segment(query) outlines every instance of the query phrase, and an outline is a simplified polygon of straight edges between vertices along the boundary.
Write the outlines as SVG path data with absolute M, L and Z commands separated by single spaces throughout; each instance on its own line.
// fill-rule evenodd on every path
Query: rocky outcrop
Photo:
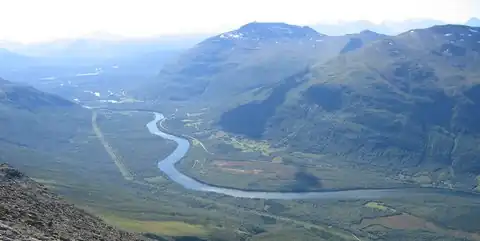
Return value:
M 71 240 L 92 240 L 119 241 L 146 240 L 139 236 L 118 230 L 106 224 L 100 219 L 66 202 L 56 195 L 49 191 L 42 185 L 33 181 L 22 173 L 5 164 L 0 164 L 0 240 L 60 240 L 64 241 Z

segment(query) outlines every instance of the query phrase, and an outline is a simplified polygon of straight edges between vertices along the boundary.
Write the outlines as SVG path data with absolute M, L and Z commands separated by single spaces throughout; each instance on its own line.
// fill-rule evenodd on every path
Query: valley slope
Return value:
M 210 184 L 250 190 L 286 191 L 304 192 L 313 190 L 411 187 L 422 185 L 473 190 L 478 172 L 478 109 L 479 49 L 478 28 L 448 25 L 409 31 L 397 36 L 387 36 L 368 31 L 340 37 L 325 36 L 309 28 L 279 23 L 250 23 L 238 29 L 209 38 L 183 54 L 177 61 L 165 66 L 156 80 L 137 92 L 137 99 L 144 98 L 144 102 L 107 104 L 100 99 L 114 87 L 119 87 L 116 75 L 97 74 L 98 78 L 86 79 L 86 86 L 70 87 L 91 97 L 89 104 L 107 106 L 111 108 L 86 109 L 77 104 L 26 86 L 0 80 L 0 161 L 7 161 L 80 206 L 104 218 L 107 222 L 132 231 L 150 233 L 154 236 L 169 236 L 171 240 L 421 240 L 478 240 L 480 206 L 477 194 L 443 190 L 438 193 L 367 198 L 361 195 L 355 200 L 282 200 L 235 198 L 218 194 L 185 189 L 158 169 L 157 162 L 171 154 L 176 144 L 148 132 L 144 125 L 153 119 L 152 113 L 134 110 L 153 110 L 164 113 L 167 119 L 159 122 L 157 126 L 166 132 L 190 140 L 190 150 L 175 167 L 191 177 Z M 104 86 L 95 80 L 108 79 Z M 133 86 L 134 80 L 121 78 Z M 152 66 L 159 56 L 152 56 Z
M 370 32 L 364 32 L 360 34 L 338 37 L 328 37 L 308 27 L 303 27 L 281 23 L 262 23 L 254 22 L 243 26 L 236 30 L 218 35 L 205 40 L 183 54 L 176 60 L 164 66 L 158 77 L 158 81 L 150 85 L 142 94 L 148 93 L 146 99 L 155 99 L 159 101 L 173 101 L 180 105 L 191 105 L 195 103 L 222 108 L 233 106 L 255 99 L 261 98 L 285 78 L 304 70 L 312 63 L 326 61 L 342 51 L 347 51 L 384 36 Z M 342 49 L 353 40 L 348 49 Z
M 335 154 L 335 158 L 347 160 L 356 163 L 366 163 L 376 166 L 387 167 L 397 173 L 404 168 L 426 167 L 433 168 L 451 168 L 448 175 L 467 173 L 474 176 L 480 173 L 480 161 L 478 157 L 480 115 L 478 115 L 480 90 L 480 29 L 466 26 L 444 25 L 426 29 L 412 30 L 394 37 L 387 37 L 337 57 L 325 63 L 317 63 L 304 72 L 285 80 L 262 101 L 255 101 L 232 109 L 222 114 L 218 123 L 224 129 L 230 132 L 251 137 L 274 140 L 275 144 L 288 145 L 291 149 L 320 154 Z
M 299 152 L 328 157 L 332 161 L 353 166 L 358 165 L 386 170 L 388 175 L 401 182 L 411 182 L 406 176 L 419 175 L 425 170 L 429 180 L 420 183 L 438 186 L 470 189 L 476 186 L 476 177 L 480 172 L 480 161 L 478 157 L 478 125 L 480 117 L 476 112 L 478 108 L 480 52 L 480 28 L 460 25 L 440 25 L 429 28 L 411 30 L 396 36 L 388 36 L 369 31 L 337 37 L 323 35 L 310 28 L 278 23 L 259 23 L 255 22 L 205 40 L 186 52 L 175 62 L 166 65 L 155 82 L 144 91 L 147 100 L 155 100 L 159 108 L 169 111 L 180 109 L 177 118 L 184 122 L 183 129 L 190 134 L 198 133 L 197 138 L 207 138 L 214 145 L 222 145 L 216 133 L 220 131 L 238 139 L 244 138 L 261 143 L 265 142 L 274 149 L 289 152 Z M 282 156 L 281 151 L 274 154 Z

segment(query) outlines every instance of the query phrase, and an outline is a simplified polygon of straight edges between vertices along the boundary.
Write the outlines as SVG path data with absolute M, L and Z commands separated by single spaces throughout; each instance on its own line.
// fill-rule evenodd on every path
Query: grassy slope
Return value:
M 61 153 L 62 145 L 58 145 L 57 151 L 46 156 L 38 170 L 32 165 L 31 160 L 39 157 L 37 152 L 28 159 L 17 163 L 31 168 L 29 172 L 47 181 L 59 192 L 96 214 L 109 214 L 104 217 L 112 223 L 127 229 L 177 236 L 198 235 L 214 240 L 242 240 L 242 237 L 252 237 L 252 240 L 291 240 L 294 236 L 314 240 L 357 240 L 349 233 L 355 233 L 360 239 L 368 233 L 349 227 L 365 216 L 371 216 L 369 209 L 362 210 L 363 202 L 338 202 L 334 201 L 320 202 L 313 200 L 305 202 L 236 199 L 227 197 L 188 192 L 165 179 L 156 179 L 155 186 L 126 182 L 110 159 L 92 131 L 84 132 L 92 138 L 83 145 L 73 145 L 81 147 L 78 153 L 69 153 L 69 158 Z M 108 141 L 112 142 L 113 149 L 120 150 L 119 146 L 125 146 L 143 141 L 144 146 L 153 146 L 161 144 L 157 138 L 150 139 L 150 134 L 136 130 L 144 129 L 145 121 L 151 119 L 149 115 L 103 114 L 98 120 L 99 125 Z M 127 165 L 139 166 L 135 169 L 139 174 L 135 177 L 151 176 L 143 170 L 150 170 L 150 164 L 147 159 L 141 160 L 125 158 Z M 421 200 L 410 200 L 417 210 L 424 210 L 426 216 L 431 218 L 430 210 L 443 210 L 438 206 L 423 207 L 424 196 Z M 398 210 L 403 204 L 392 205 L 388 200 L 381 202 Z M 446 215 L 440 213 L 436 219 L 443 218 L 446 223 L 451 223 Z M 462 200 L 466 209 L 475 204 L 468 200 Z M 57 163 L 48 161 L 53 155 L 62 160 Z M 281 230 L 291 230 L 288 234 L 283 235 Z M 119 138 L 114 133 L 122 133 L 124 138 Z M 131 155 L 128 149 L 120 148 L 127 151 L 124 156 Z M 90 116 L 85 121 L 90 125 Z M 162 150 L 151 151 L 152 155 Z M 374 234 L 380 237 L 387 234 Z M 399 233 L 405 235 L 410 231 Z M 134 131 L 127 131 L 131 127 Z M 455 198 L 452 203 L 458 202 Z M 83 153 L 83 157 L 79 153 Z
M 253 102 L 225 113 L 222 118 L 220 124 L 232 132 L 279 141 L 289 144 L 294 149 L 318 153 L 336 153 L 339 158 L 387 167 L 413 167 L 420 164 L 430 166 L 452 166 L 459 171 L 479 172 L 480 162 L 474 154 L 478 145 L 478 114 L 472 110 L 478 107 L 478 83 L 480 75 L 478 71 L 479 61 L 479 30 L 461 26 L 440 26 L 428 29 L 413 31 L 371 43 L 325 63 L 319 63 L 302 76 L 297 77 L 297 84 L 281 93 L 283 100 L 276 102 L 268 102 L 278 97 L 271 95 L 263 102 Z M 231 120 L 238 120 L 245 116 L 258 116 L 265 113 L 263 105 L 272 110 L 272 114 L 257 122 L 239 121 L 232 126 Z M 254 126 L 260 125 L 255 133 L 244 132 L 241 126 Z
M 55 155 L 58 161 L 37 163 L 38 170 L 32 164 L 31 160 L 40 156 L 39 151 L 29 147 L 17 152 L 12 152 L 13 148 L 23 148 L 9 143 L 1 153 L 15 153 L 22 156 L 32 152 L 32 156 L 24 156 L 18 163 L 27 167 L 45 180 L 56 180 L 58 190 L 81 203 L 95 209 L 114 211 L 134 220 L 149 220 L 160 221 L 169 220 L 175 217 L 179 220 L 194 223 L 211 224 L 221 221 L 238 228 L 238 232 L 258 233 L 252 239 L 269 240 L 292 239 L 288 235 L 299 237 L 302 233 L 306 238 L 315 239 L 338 240 L 329 233 L 321 233 L 316 225 L 330 224 L 354 232 L 373 235 L 385 240 L 400 240 L 406 237 L 436 237 L 433 233 L 420 231 L 390 230 L 378 231 L 358 230 L 354 227 L 354 223 L 359 223 L 363 217 L 377 217 L 385 214 L 372 213 L 371 208 L 363 207 L 366 202 L 335 202 L 302 201 L 296 202 L 261 200 L 238 200 L 226 197 L 186 192 L 162 178 L 154 179 L 160 183 L 158 189 L 124 182 L 122 177 L 103 149 L 91 130 L 83 129 L 83 124 L 76 125 L 83 134 L 75 146 L 80 147 L 81 154 L 72 154 L 68 148 L 63 152 L 63 145 L 58 145 L 53 153 L 41 153 L 47 161 Z M 452 228 L 467 228 L 477 232 L 478 227 L 456 224 L 460 220 L 466 223 L 475 223 L 478 204 L 474 201 L 455 198 L 436 197 L 406 198 L 406 200 L 372 200 L 398 210 L 412 212 L 426 219 L 430 219 Z M 305 91 L 319 79 L 312 77 L 322 77 L 322 73 L 313 73 L 310 84 L 302 85 L 288 92 L 284 107 L 302 100 L 291 96 L 296 91 Z M 458 215 L 451 215 L 451 206 L 461 203 L 462 207 Z M 301 227 L 284 236 L 279 230 L 284 230 L 295 225 Z M 304 128 L 314 135 L 318 134 L 319 126 L 308 126 Z M 105 130 L 106 136 L 111 135 L 110 140 L 115 139 L 115 129 Z M 317 107 L 318 117 L 330 113 Z M 329 122 L 343 116 L 335 113 L 326 117 L 332 117 Z M 269 126 L 267 135 L 279 135 Z M 336 123 L 342 124 L 349 122 L 347 118 L 341 118 Z M 91 120 L 89 115 L 88 118 L 79 117 L 83 121 L 89 125 Z M 146 160 L 139 169 L 149 170 Z M 57 123 L 58 118 L 51 118 L 45 123 Z M 298 137 L 292 137 L 292 144 L 297 138 L 305 144 L 305 139 Z M 37 140 L 34 145 L 51 145 Z M 26 122 L 27 126 L 45 122 L 32 122 Z M 120 121 L 115 125 L 124 126 L 129 125 Z M 65 130 L 71 127 L 68 123 L 60 122 L 64 124 Z M 465 138 L 456 141 L 460 143 L 470 140 Z M 302 125 L 295 124 L 291 126 L 300 129 Z M 133 140 L 141 138 L 131 133 Z M 129 145 L 118 140 L 120 146 Z M 18 160 L 14 156 L 8 160 Z M 8 123 L 15 123 L 11 119 Z M 140 124 L 143 129 L 144 122 Z M 24 114 L 30 116 L 30 112 Z M 276 124 L 286 122 L 280 121 Z
M 91 112 L 58 97 L 41 92 L 30 87 L 22 86 L 10 83 L 3 84 L 0 88 L 0 124 L 2 128 L 0 135 L 0 159 L 24 171 L 31 176 L 42 180 L 55 188 L 61 193 L 79 197 L 85 197 L 89 194 L 100 193 L 105 190 L 112 190 L 112 182 L 121 181 L 122 177 L 111 161 L 92 130 L 91 123 Z
M 159 215 L 164 221 L 172 219 L 169 213 L 173 213 L 172 209 L 186 209 L 168 205 L 168 197 L 160 201 L 154 199 L 159 196 L 158 190 L 154 192 L 148 185 L 136 184 L 130 180 L 126 180 L 113 162 L 92 128 L 92 112 L 64 100 L 58 97 L 41 92 L 30 87 L 16 85 L 1 79 L 0 117 L 0 124 L 2 128 L 0 135 L 0 160 L 13 165 L 68 199 L 95 214 L 106 213 L 112 214 L 106 219 L 123 228 L 141 232 L 150 232 L 164 235 L 203 236 L 207 233 L 198 226 L 184 224 L 180 221 L 176 222 L 169 222 L 142 221 L 134 214 L 160 212 L 164 215 L 155 214 L 158 220 Z M 112 147 L 116 152 L 118 147 L 123 147 L 125 152 L 133 155 L 132 150 L 142 153 L 141 143 L 152 143 L 148 147 L 151 152 L 158 147 L 159 142 L 146 142 L 138 138 L 138 134 L 130 137 L 120 145 Z M 148 114 L 148 118 L 144 118 L 138 121 L 126 119 L 119 124 L 127 130 L 130 125 L 142 129 L 131 128 L 136 133 L 144 133 L 149 136 L 144 124 L 152 117 Z M 132 166 L 140 166 L 141 170 L 155 170 L 155 156 L 150 156 L 150 165 L 131 162 Z M 116 138 L 121 138 L 122 132 L 117 129 L 112 131 Z M 106 139 L 110 137 L 110 129 L 106 128 L 108 132 Z M 138 142 L 139 148 L 134 148 L 133 144 Z M 119 127 L 113 122 L 113 127 Z M 149 176 L 147 172 L 142 174 Z

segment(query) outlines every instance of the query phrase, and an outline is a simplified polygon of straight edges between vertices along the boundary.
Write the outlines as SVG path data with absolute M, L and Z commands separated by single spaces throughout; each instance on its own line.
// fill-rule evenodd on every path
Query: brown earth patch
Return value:
M 252 174 L 265 176 L 267 178 L 274 178 L 289 179 L 293 178 L 296 172 L 296 168 L 279 163 L 275 163 L 258 161 L 231 161 L 219 160 L 215 160 L 210 164 L 215 168 L 227 172 L 237 174 Z

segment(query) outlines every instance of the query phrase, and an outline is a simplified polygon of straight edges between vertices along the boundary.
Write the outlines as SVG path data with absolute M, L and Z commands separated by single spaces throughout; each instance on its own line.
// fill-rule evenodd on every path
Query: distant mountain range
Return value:
M 105 32 L 95 32 L 75 39 L 60 39 L 49 42 L 26 44 L 4 41 L 0 41 L 0 58 L 2 55 L 2 49 L 6 49 L 13 53 L 24 56 L 54 59 L 58 59 L 58 61 L 86 61 L 110 59 L 135 55 L 149 54 L 160 51 L 167 51 L 187 49 L 207 38 L 209 34 L 172 35 L 174 36 L 160 36 L 144 38 L 130 38 L 112 34 Z M 310 25 L 311 29 L 325 35 L 336 36 L 359 33 L 363 31 L 367 30 L 386 35 L 396 35 L 412 29 L 416 29 L 427 28 L 436 25 L 443 25 L 445 22 L 429 19 L 413 19 L 397 22 L 391 21 L 387 21 L 377 24 L 365 20 L 348 22 L 341 22 L 334 24 L 322 24 Z M 476 18 L 472 18 L 464 24 L 471 26 L 480 26 L 480 19 Z M 285 32 L 277 31 L 272 33 L 286 34 Z M 248 31 L 248 25 L 245 25 L 243 30 Z M 231 32 L 224 35 L 234 34 Z M 279 24 L 278 28 L 283 28 Z
M 324 34 L 333 36 L 353 33 L 357 33 L 365 30 L 369 30 L 380 33 L 388 35 L 396 35 L 407 31 L 413 29 L 419 29 L 431 27 L 437 25 L 444 25 L 448 23 L 439 20 L 427 19 L 411 19 L 413 20 L 397 21 L 399 22 L 389 21 L 385 21 L 379 24 L 372 23 L 372 22 L 363 20 L 361 21 L 344 22 L 340 22 L 336 24 L 322 24 L 312 25 L 311 27 L 317 31 Z M 477 18 L 472 18 L 466 22 L 465 25 L 472 26 L 480 26 L 480 20 Z
M 119 58 L 137 57 L 143 55 L 161 51 L 176 51 L 189 48 L 199 42 L 207 36 L 203 35 L 190 35 L 168 36 L 135 39 L 112 35 L 95 33 L 76 39 L 61 39 L 50 42 L 26 44 L 13 43 L 9 42 L 0 42 L 0 47 L 20 55 L 45 59 L 49 59 L 49 61 L 57 60 L 57 63 L 73 61 L 98 61 Z
M 470 19 L 466 22 L 466 24 L 467 26 L 480 27 L 480 19 L 478 18 L 472 18 Z
M 29 57 L 19 54 L 3 48 L 0 48 L 0 70 L 10 69 L 11 68 L 15 68 L 19 66 L 26 66 L 32 63 L 33 59 Z

